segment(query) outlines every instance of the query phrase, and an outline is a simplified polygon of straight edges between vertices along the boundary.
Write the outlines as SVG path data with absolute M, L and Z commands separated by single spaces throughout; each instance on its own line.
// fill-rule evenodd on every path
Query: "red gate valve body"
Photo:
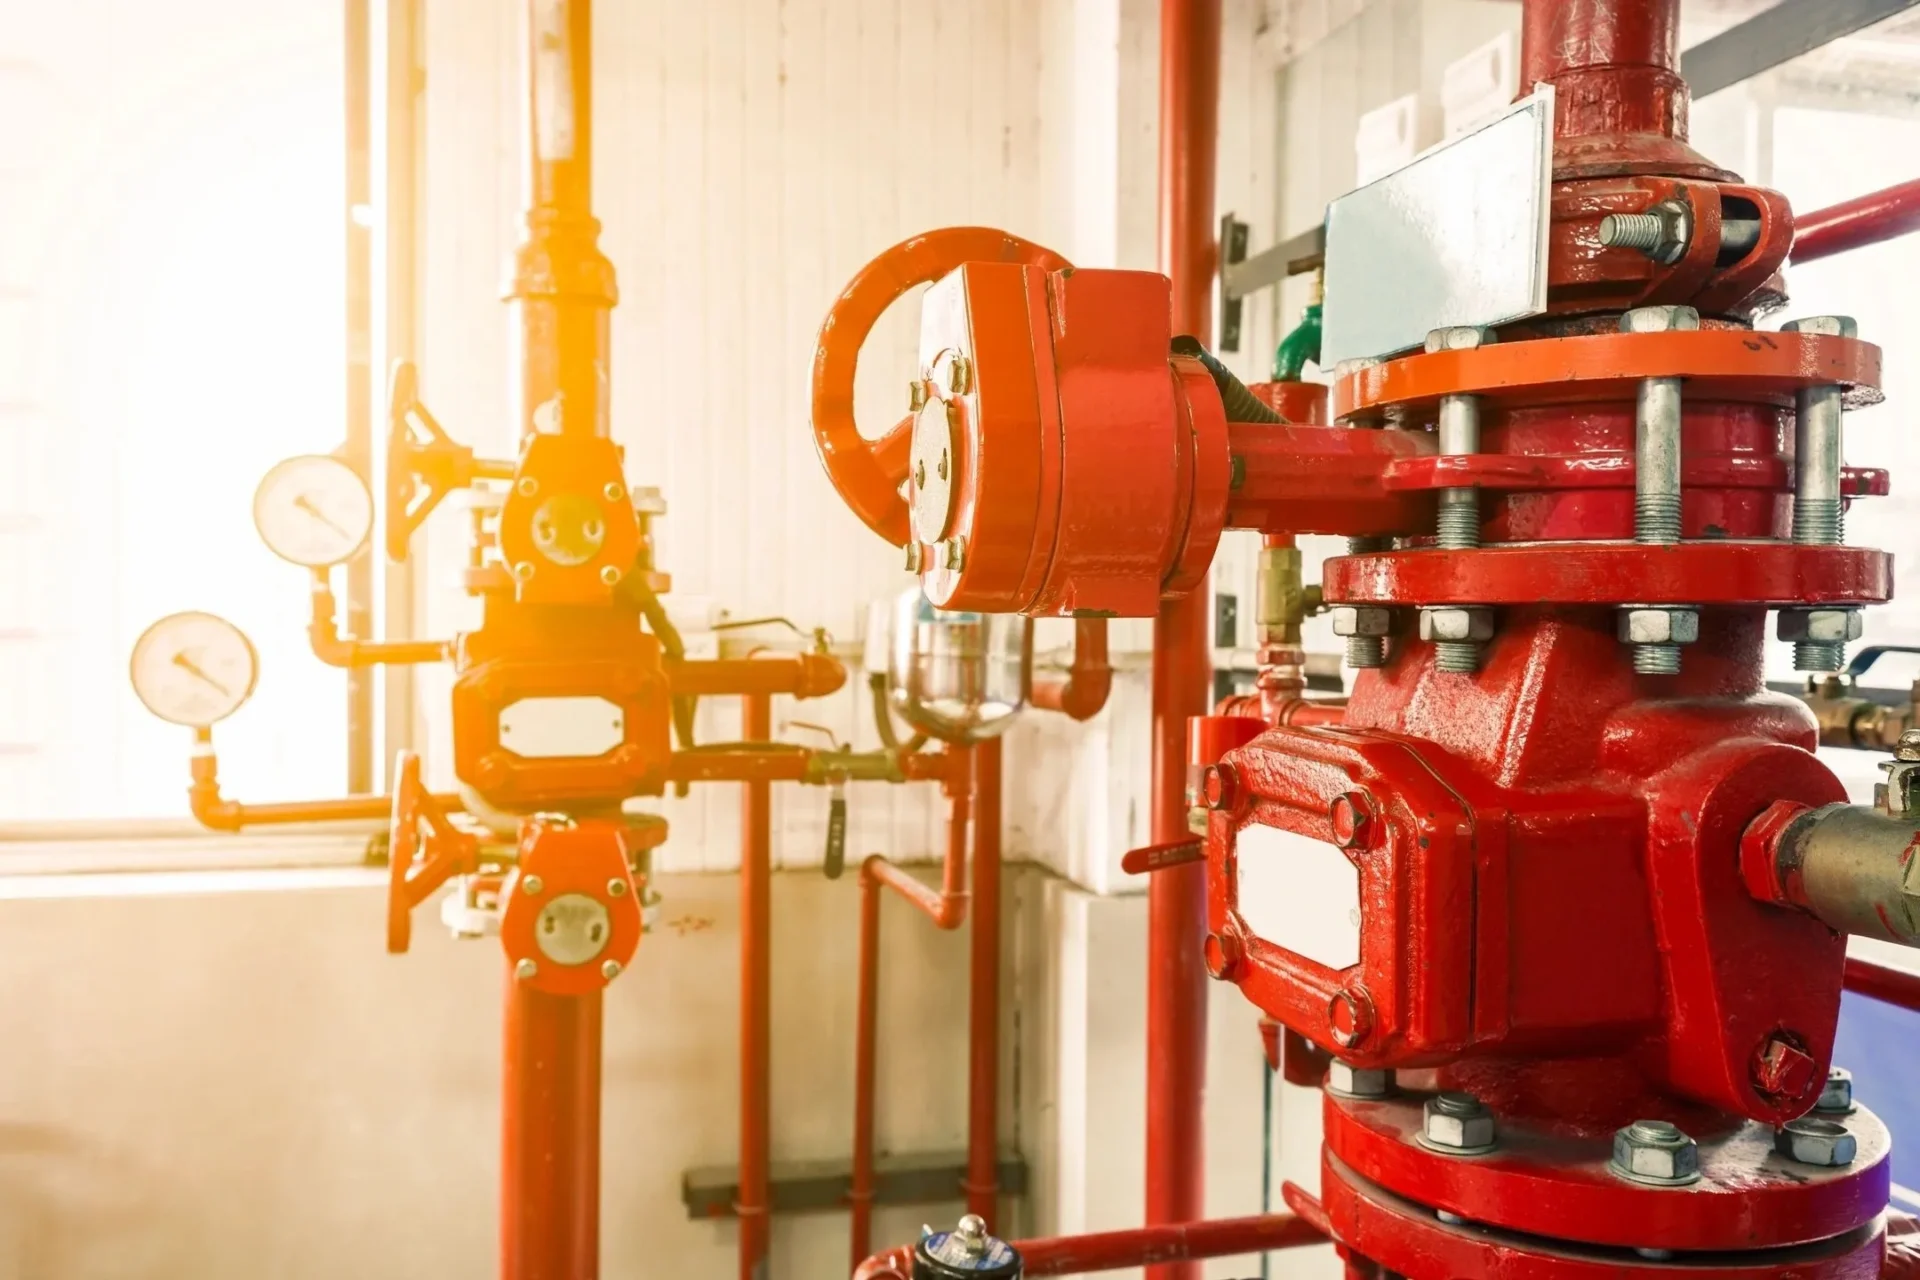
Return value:
M 1215 378 L 1198 359 L 1171 354 L 1170 285 L 1158 274 L 1115 270 L 1049 270 L 1016 264 L 968 263 L 929 289 L 923 300 L 920 357 L 926 400 L 915 416 L 907 486 L 912 535 L 908 558 L 932 600 L 947 607 L 1045 615 L 1152 616 L 1162 600 L 1182 596 L 1201 578 L 1226 527 L 1364 535 L 1413 528 L 1432 504 L 1426 495 L 1388 492 L 1382 479 L 1391 461 L 1432 451 L 1425 434 L 1394 430 L 1360 432 L 1303 423 L 1229 423 Z
M 618 820 L 579 820 L 537 815 L 522 823 L 516 871 L 505 885 L 500 934 L 513 979 L 549 995 L 584 995 L 603 988 L 630 964 L 643 932 L 640 894 L 632 870 L 634 855 L 646 839 Z
M 457 675 L 451 692 L 455 775 L 489 804 L 512 813 L 616 803 L 633 795 L 662 794 L 671 757 L 671 689 L 658 639 L 640 630 L 634 610 L 608 606 L 528 605 L 489 595 L 482 628 L 461 636 L 456 651 Z

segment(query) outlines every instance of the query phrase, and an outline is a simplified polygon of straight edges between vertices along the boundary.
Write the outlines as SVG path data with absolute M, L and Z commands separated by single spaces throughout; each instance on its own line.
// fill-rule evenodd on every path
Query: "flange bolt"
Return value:
M 1474 1095 L 1462 1092 L 1443 1092 L 1427 1100 L 1424 1109 L 1422 1143 L 1431 1149 L 1453 1155 L 1477 1155 L 1493 1151 L 1497 1145 L 1495 1120 L 1488 1108 Z
M 1698 1147 L 1694 1140 L 1669 1121 L 1648 1119 L 1636 1121 L 1615 1133 L 1610 1171 L 1616 1175 L 1638 1183 L 1657 1186 L 1684 1186 L 1700 1179 Z

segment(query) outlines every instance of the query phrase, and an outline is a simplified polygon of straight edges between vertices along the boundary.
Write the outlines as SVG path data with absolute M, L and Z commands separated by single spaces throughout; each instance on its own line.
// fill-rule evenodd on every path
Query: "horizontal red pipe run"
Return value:
M 845 684 L 846 672 L 841 663 L 829 655 L 810 653 L 765 654 L 743 659 L 667 661 L 666 668 L 675 695 L 720 696 L 740 696 L 788 694 L 804 698 L 824 696 L 839 690 Z
M 1920 230 L 1920 178 L 1797 217 L 1791 259 L 1795 264 L 1811 261 L 1891 239 Z
M 1025 1264 L 1025 1277 L 1078 1275 L 1157 1263 L 1198 1260 L 1325 1243 L 1326 1237 L 1308 1221 L 1291 1214 L 1275 1214 L 1223 1220 L 1157 1225 L 1121 1231 L 1015 1242 Z M 854 1273 L 854 1280 L 909 1280 L 913 1247 L 903 1246 L 867 1259 Z
M 1920 1011 L 1920 975 L 1850 956 L 1845 963 L 1845 989 L 1911 1011 Z

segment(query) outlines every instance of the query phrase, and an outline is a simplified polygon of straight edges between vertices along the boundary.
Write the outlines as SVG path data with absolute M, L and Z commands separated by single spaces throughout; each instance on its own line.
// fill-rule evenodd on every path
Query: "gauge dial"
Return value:
M 253 508 L 256 527 L 269 549 L 287 561 L 309 568 L 327 567 L 351 559 L 365 544 L 374 523 L 373 501 L 366 485 L 350 465 L 331 455 L 302 455 L 282 461 L 270 470 L 256 489 Z
M 257 654 L 248 638 L 231 622 L 205 612 L 183 612 L 167 616 L 151 625 L 134 645 L 130 671 L 135 693 L 152 714 L 175 724 L 203 728 L 219 722 L 241 706 L 252 693 L 258 670 Z

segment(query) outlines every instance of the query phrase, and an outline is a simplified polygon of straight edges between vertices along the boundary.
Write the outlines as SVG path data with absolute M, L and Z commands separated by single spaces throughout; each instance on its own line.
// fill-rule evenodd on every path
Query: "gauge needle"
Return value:
M 308 514 L 313 518 L 344 538 L 350 537 L 347 531 L 323 512 L 308 494 L 303 493 L 294 498 L 294 505 Z
M 175 652 L 172 660 L 174 664 L 184 669 L 193 676 L 214 688 L 223 696 L 231 696 L 230 690 L 207 673 L 190 658 L 185 651 Z

